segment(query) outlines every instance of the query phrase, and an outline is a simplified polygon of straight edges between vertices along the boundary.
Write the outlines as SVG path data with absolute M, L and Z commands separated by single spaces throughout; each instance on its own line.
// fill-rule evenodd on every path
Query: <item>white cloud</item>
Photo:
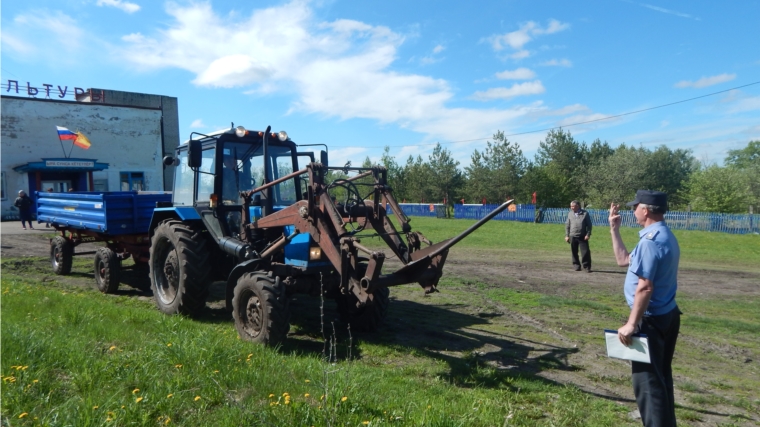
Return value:
M 190 124 L 190 128 L 195 129 L 200 129 L 207 128 L 207 126 L 203 123 L 202 119 L 196 119 Z
M 734 80 L 736 78 L 736 74 L 729 74 L 725 73 L 719 75 L 707 77 L 703 77 L 695 81 L 690 81 L 684 80 L 679 82 L 674 85 L 674 87 L 679 88 L 686 88 L 690 87 L 695 88 L 702 88 L 726 82 Z
M 527 68 L 522 67 L 514 70 L 507 70 L 495 74 L 496 78 L 503 80 L 526 80 L 531 79 L 535 77 L 535 72 Z
M 42 60 L 55 64 L 76 62 L 87 55 L 88 48 L 99 48 L 100 43 L 96 40 L 90 41 L 79 22 L 67 15 L 59 11 L 51 11 L 47 9 L 36 9 L 17 15 L 10 24 L 4 24 L 2 30 L 2 49 L 23 60 L 28 61 Z
M 572 67 L 572 62 L 567 59 L 561 59 L 559 60 L 555 59 L 551 59 L 553 60 L 546 61 L 538 65 L 547 66 L 553 66 L 568 67 Z
M 568 29 L 570 25 L 551 18 L 546 28 L 532 21 L 530 21 L 520 26 L 518 30 L 504 34 L 498 35 L 492 35 L 484 40 L 490 42 L 493 49 L 498 52 L 506 48 L 510 48 L 516 52 L 509 55 L 512 59 L 521 59 L 530 56 L 530 52 L 523 47 L 537 36 L 552 34 Z
M 118 0 L 97 0 L 96 6 L 105 6 L 114 7 L 120 9 L 125 12 L 130 14 L 136 12 L 140 10 L 140 6 L 134 3 L 128 1 Z
M 534 80 L 536 81 L 515 84 L 509 88 L 503 87 L 495 88 L 491 88 L 485 91 L 477 91 L 471 98 L 480 101 L 488 101 L 498 99 L 509 99 L 518 96 L 532 95 L 544 93 L 545 89 L 539 80 Z
M 640 3 L 641 6 L 663 13 L 670 14 L 681 17 L 691 19 L 700 20 L 700 19 L 688 14 L 667 9 L 657 6 L 655 6 L 643 3 Z
M 122 37 L 123 45 L 112 53 L 114 57 L 125 58 L 140 70 L 179 68 L 194 73 L 193 84 L 207 87 L 242 88 L 244 93 L 255 95 L 275 93 L 293 95 L 289 113 L 298 112 L 345 120 L 359 118 L 394 124 L 404 129 L 425 134 L 425 139 L 457 140 L 471 138 L 473 128 L 483 129 L 487 133 L 511 127 L 516 119 L 533 111 L 532 107 L 497 110 L 451 108 L 446 105 L 455 95 L 447 81 L 424 75 L 396 72 L 392 67 L 398 56 L 398 49 L 406 37 L 387 28 L 350 20 L 317 22 L 307 1 L 295 0 L 286 4 L 254 11 L 249 15 L 221 16 L 207 3 L 182 4 L 168 3 L 166 11 L 173 18 L 164 29 L 151 34 L 134 33 Z M 514 86 L 508 96 L 543 93 L 540 81 Z M 532 26 L 531 35 L 560 31 L 564 25 L 549 23 L 547 27 Z M 445 46 L 439 45 L 432 49 L 434 55 L 442 51 Z M 271 22 L 288 22 L 288 26 L 272 26 Z

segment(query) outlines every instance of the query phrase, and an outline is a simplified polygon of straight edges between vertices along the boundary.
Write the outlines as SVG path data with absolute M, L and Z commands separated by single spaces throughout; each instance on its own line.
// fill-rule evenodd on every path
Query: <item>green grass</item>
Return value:
M 359 341 L 353 351 L 362 354 L 361 359 L 330 364 L 323 361 L 319 353 L 303 351 L 294 346 L 279 351 L 239 341 L 229 322 L 199 321 L 159 314 L 149 302 L 132 298 L 101 295 L 90 290 L 17 278 L 7 280 L 4 274 L 2 308 L 2 415 L 14 425 L 160 425 L 167 423 L 173 425 L 362 425 L 366 421 L 370 425 L 491 426 L 510 420 L 509 425 L 626 425 L 624 408 L 569 387 L 551 383 L 531 375 L 505 374 L 478 363 L 475 357 L 465 357 L 452 368 L 413 349 Z
M 539 224 L 508 221 L 489 221 L 454 247 L 461 248 L 497 251 L 519 251 L 532 256 L 540 255 L 567 256 L 568 245 L 564 240 L 564 225 L 554 224 Z M 760 236 L 751 234 L 741 235 L 695 231 L 674 230 L 674 233 L 678 240 L 681 248 L 681 261 L 684 266 L 701 266 L 720 269 L 739 268 L 743 270 L 760 271 Z M 429 239 L 435 242 L 455 236 L 476 222 L 473 220 L 443 219 L 420 217 L 413 217 L 410 223 L 414 231 L 422 231 Z M 600 254 L 611 257 L 611 238 L 608 225 L 596 225 L 593 230 L 590 246 L 595 258 Z M 638 228 L 622 227 L 621 234 L 628 250 L 632 250 L 638 240 Z

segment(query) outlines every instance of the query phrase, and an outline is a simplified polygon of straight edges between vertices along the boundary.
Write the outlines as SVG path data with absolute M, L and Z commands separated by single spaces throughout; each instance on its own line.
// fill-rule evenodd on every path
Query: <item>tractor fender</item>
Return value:
M 152 236 L 155 229 L 161 222 L 167 219 L 177 219 L 185 223 L 196 223 L 201 222 L 201 217 L 195 209 L 191 207 L 168 207 L 164 208 L 156 208 L 153 213 L 150 225 L 150 235 Z
M 261 262 L 261 259 L 255 259 L 247 260 L 235 266 L 228 277 L 226 287 L 226 307 L 229 312 L 233 310 L 232 301 L 234 294 L 234 289 L 239 278 L 245 273 L 250 272 L 257 271 Z

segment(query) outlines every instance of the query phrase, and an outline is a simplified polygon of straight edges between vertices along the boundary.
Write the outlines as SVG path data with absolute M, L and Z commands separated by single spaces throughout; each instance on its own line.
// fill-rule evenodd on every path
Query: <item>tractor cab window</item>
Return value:
M 214 178 L 213 171 L 215 147 L 207 147 L 202 152 L 202 161 L 201 165 L 198 169 L 197 201 L 202 202 L 206 202 L 210 200 L 210 196 L 214 191 Z
M 173 197 L 173 204 L 176 206 L 193 206 L 193 194 L 194 172 L 187 164 L 187 157 L 188 153 L 186 150 L 178 153 L 178 158 L 179 162 L 175 169 Z
M 236 142 L 226 143 L 222 151 L 223 162 L 221 176 L 222 203 L 226 205 L 240 204 L 239 195 L 240 191 L 248 191 L 264 184 L 264 165 L 263 154 L 261 145 L 254 145 Z M 293 167 L 291 151 L 288 147 L 274 146 L 269 146 L 268 153 L 270 160 L 270 181 L 292 173 Z M 289 205 L 296 201 L 294 180 L 290 180 L 274 186 L 273 191 L 273 205 Z

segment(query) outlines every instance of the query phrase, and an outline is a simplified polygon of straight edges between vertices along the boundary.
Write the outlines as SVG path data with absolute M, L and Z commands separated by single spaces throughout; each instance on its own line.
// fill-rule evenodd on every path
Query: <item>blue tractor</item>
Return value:
M 164 164 L 176 166 L 172 202 L 159 202 L 151 220 L 149 266 L 151 285 L 157 307 L 164 313 L 196 315 L 204 308 L 211 283 L 216 280 L 226 280 L 226 306 L 232 312 L 236 328 L 242 339 L 274 346 L 285 339 L 290 327 L 289 299 L 295 293 L 306 293 L 335 299 L 341 320 L 351 325 L 352 330 L 374 331 L 384 319 L 389 303 L 389 287 L 418 282 L 427 293 L 435 291 L 450 247 L 506 207 L 509 201 L 455 238 L 434 245 L 420 233 L 412 231 L 409 221 L 396 201 L 387 182 L 387 170 L 379 166 L 366 168 L 330 167 L 324 149 L 317 160 L 312 152 L 301 152 L 285 132 L 251 131 L 239 126 L 207 135 L 193 134 L 188 142 L 179 147 L 175 156 L 164 158 Z M 359 238 L 364 229 L 381 238 L 403 266 L 392 273 L 382 274 L 385 252 L 363 246 Z M 331 169 L 354 175 L 328 183 L 326 179 Z M 340 204 L 331 196 L 338 187 L 343 189 Z M 400 229 L 389 218 L 386 208 L 390 208 Z

